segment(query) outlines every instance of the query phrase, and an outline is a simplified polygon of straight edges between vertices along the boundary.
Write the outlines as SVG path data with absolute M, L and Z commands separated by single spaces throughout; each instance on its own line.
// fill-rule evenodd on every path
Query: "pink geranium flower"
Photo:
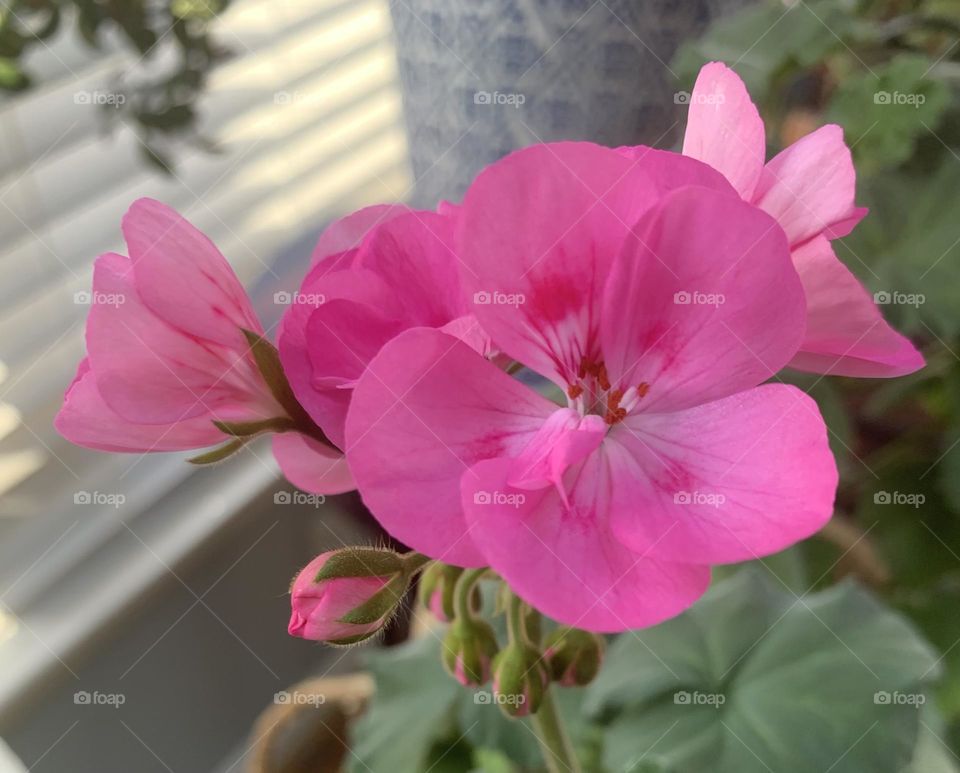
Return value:
M 457 209 L 444 203 L 440 213 L 410 210 L 398 205 L 368 207 L 337 221 L 323 234 L 313 254 L 312 267 L 282 320 L 278 343 L 283 366 L 296 397 L 332 441 L 342 447 L 344 440 L 344 424 L 354 385 L 370 361 L 385 343 L 411 327 L 436 327 L 451 333 L 485 354 L 490 343 L 476 321 L 462 291 L 453 238 Z M 291 464 L 296 458 L 296 449 L 290 449 Z
M 563 404 L 553 402 L 443 331 L 418 328 L 401 333 L 375 356 L 355 387 L 346 424 L 347 456 L 365 502 L 392 535 L 432 557 L 464 566 L 492 566 L 523 599 L 562 623 L 598 631 L 614 631 L 651 625 L 683 610 L 707 588 L 711 564 L 739 561 L 779 550 L 819 529 L 831 515 L 837 475 L 820 415 L 812 399 L 790 385 L 758 385 L 792 360 L 805 333 L 805 301 L 784 232 L 769 215 L 742 201 L 719 173 L 692 159 L 651 149 L 631 160 L 622 153 L 588 144 L 564 143 L 520 150 L 484 171 L 470 188 L 461 210 L 457 244 L 466 294 L 485 293 L 473 311 L 502 352 L 554 383 Z
M 702 68 L 691 96 L 683 153 L 704 162 L 723 173 L 744 199 L 754 203 L 776 218 L 788 236 L 794 261 L 806 294 L 808 319 L 805 338 L 789 366 L 804 371 L 863 377 L 900 376 L 920 369 L 925 362 L 910 342 L 885 322 L 868 292 L 836 256 L 829 240 L 847 235 L 867 211 L 854 205 L 855 171 L 839 125 L 826 125 L 799 140 L 765 164 L 765 130 L 761 119 L 741 79 L 722 63 L 712 62 Z
M 76 444 L 104 451 L 125 452 L 169 451 L 202 448 L 232 439 L 213 422 L 241 423 L 258 422 L 287 416 L 256 367 L 244 330 L 263 335 L 263 330 L 237 277 L 214 244 L 172 209 L 155 200 L 138 199 L 121 221 L 130 257 L 112 253 L 102 255 L 95 261 L 91 305 L 86 330 L 87 356 L 81 363 L 54 423 L 62 435 Z M 291 431 L 276 437 L 312 444 L 309 459 L 301 455 L 297 462 L 330 469 L 328 494 L 342 489 L 346 466 L 326 446 Z

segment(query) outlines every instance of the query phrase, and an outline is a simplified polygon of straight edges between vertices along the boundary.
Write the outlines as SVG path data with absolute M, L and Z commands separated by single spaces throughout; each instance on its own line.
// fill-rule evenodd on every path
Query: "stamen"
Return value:
M 571 399 L 575 399 L 582 395 L 584 391 L 584 389 L 581 384 L 573 384 L 568 387 L 568 395 Z
M 611 385 L 608 376 L 606 368 L 604 363 L 600 363 L 597 370 L 596 377 L 601 388 L 606 391 L 610 389 Z

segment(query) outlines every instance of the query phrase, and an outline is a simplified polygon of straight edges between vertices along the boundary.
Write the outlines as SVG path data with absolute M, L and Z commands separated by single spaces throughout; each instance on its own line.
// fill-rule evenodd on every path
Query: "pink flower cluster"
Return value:
M 320 237 L 308 275 L 275 336 L 284 378 L 304 416 L 293 416 L 250 349 L 250 334 L 266 335 L 225 259 L 204 236 L 161 203 L 136 201 L 122 224 L 130 256 L 104 255 L 95 264 L 94 290 L 124 295 L 126 303 L 92 308 L 87 327 L 87 353 L 56 422 L 63 435 L 82 445 L 109 451 L 160 451 L 202 447 L 230 440 L 238 425 L 273 428 L 275 454 L 287 478 L 306 490 L 331 494 L 357 487 L 370 510 L 392 536 L 433 559 L 464 567 L 490 566 L 529 604 L 567 625 L 599 632 L 650 626 L 685 609 L 706 590 L 712 564 L 742 561 L 780 550 L 820 529 L 831 515 L 838 476 L 818 407 L 802 390 L 770 381 L 784 367 L 824 374 L 883 377 L 910 373 L 924 364 L 918 351 L 884 322 L 870 296 L 834 254 L 830 241 L 848 233 L 866 212 L 854 205 L 855 173 L 839 127 L 826 125 L 765 163 L 764 126 L 740 79 L 721 63 L 704 66 L 693 92 L 682 154 L 641 147 L 610 149 L 586 143 L 541 144 L 513 153 L 480 173 L 459 206 L 443 203 L 435 213 L 392 206 L 367 208 L 336 222 Z

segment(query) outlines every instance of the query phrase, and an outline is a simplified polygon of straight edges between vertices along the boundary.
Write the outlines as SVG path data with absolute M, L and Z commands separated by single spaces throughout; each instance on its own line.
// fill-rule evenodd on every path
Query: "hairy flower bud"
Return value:
M 434 562 L 425 569 L 421 577 L 418 590 L 419 600 L 422 605 L 432 612 L 435 617 L 442 622 L 450 622 L 454 616 L 454 588 L 457 580 L 463 571 L 460 567 L 455 567 L 438 562 Z
M 322 553 L 309 563 L 295 579 L 291 588 L 292 612 L 288 628 L 291 635 L 338 645 L 354 644 L 375 635 L 388 620 L 403 596 L 409 580 L 400 557 L 394 552 L 370 548 L 348 548 Z
M 494 631 L 487 622 L 473 618 L 457 618 L 450 627 L 443 641 L 442 660 L 447 671 L 462 684 L 469 687 L 479 687 L 489 681 L 491 673 L 491 663 L 498 650 L 498 645 Z
M 563 686 L 583 686 L 590 683 L 596 676 L 600 668 L 605 648 L 605 642 L 602 637 L 584 630 L 566 627 L 559 627 L 548 635 L 545 642 L 544 659 L 548 671 L 552 679 Z
M 493 663 L 493 690 L 497 698 L 496 703 L 508 716 L 521 717 L 536 713 L 539 708 L 548 685 L 549 678 L 540 653 L 536 648 L 523 642 L 513 642 L 498 654 Z

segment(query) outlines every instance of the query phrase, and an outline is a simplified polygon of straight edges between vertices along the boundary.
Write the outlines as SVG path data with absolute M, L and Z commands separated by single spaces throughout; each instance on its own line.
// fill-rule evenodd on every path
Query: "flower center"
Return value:
M 579 366 L 577 380 L 568 386 L 567 393 L 571 406 L 583 415 L 589 413 L 603 416 L 605 422 L 611 426 L 623 421 L 649 391 L 650 386 L 646 381 L 635 386 L 612 388 L 605 365 L 602 361 L 597 363 L 584 359 Z

